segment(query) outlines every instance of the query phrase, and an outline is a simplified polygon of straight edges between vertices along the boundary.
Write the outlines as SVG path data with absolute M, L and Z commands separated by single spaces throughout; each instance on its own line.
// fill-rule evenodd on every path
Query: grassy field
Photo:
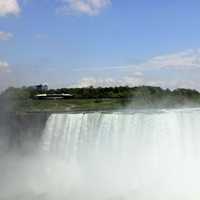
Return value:
M 200 102 L 181 101 L 181 100 L 177 101 L 177 99 L 172 100 L 162 99 L 164 100 L 158 99 L 160 100 L 144 99 L 132 99 L 108 98 L 106 99 L 79 99 L 47 100 L 25 99 L 17 101 L 12 102 L 9 103 L 10 107 L 8 108 L 10 111 L 23 112 L 65 112 L 70 111 L 68 112 L 81 111 L 99 111 L 126 109 L 130 109 L 161 108 L 166 108 L 189 107 L 193 107 L 200 106 Z
M 55 100 L 33 100 L 30 99 L 21 101 L 14 103 L 13 106 L 14 110 L 18 111 L 27 112 L 42 112 L 40 111 L 49 112 L 56 112 L 75 111 L 84 111 L 103 110 L 120 109 L 124 108 L 125 104 L 124 100 L 122 99 L 75 99 Z

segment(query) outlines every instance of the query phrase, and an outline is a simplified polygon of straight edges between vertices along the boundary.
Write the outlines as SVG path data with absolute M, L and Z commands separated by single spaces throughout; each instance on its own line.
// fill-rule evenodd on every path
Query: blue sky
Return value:
M 91 85 L 98 86 L 128 85 L 132 86 L 139 85 L 155 85 L 172 88 L 182 87 L 193 88 L 200 90 L 200 11 L 200 1 L 196 0 L 172 0 L 164 1 L 154 0 L 150 1 L 142 0 L 139 1 L 131 0 L 24 0 L 0 0 L 0 90 L 10 86 L 16 86 L 29 85 L 41 83 L 48 83 L 50 87 L 85 86 Z

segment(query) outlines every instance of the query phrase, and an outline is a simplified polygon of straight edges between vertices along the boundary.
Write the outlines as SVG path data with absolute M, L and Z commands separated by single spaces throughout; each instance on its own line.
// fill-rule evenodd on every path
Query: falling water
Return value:
M 150 111 L 127 113 L 97 113 L 75 114 L 52 114 L 47 122 L 42 141 L 42 151 L 47 155 L 56 158 L 55 165 L 62 163 L 63 170 L 68 172 L 60 187 L 68 193 L 66 197 L 70 199 L 146 199 L 200 199 L 200 110 L 196 109 L 186 109 L 184 110 L 168 110 Z M 55 176 L 58 171 L 51 171 Z

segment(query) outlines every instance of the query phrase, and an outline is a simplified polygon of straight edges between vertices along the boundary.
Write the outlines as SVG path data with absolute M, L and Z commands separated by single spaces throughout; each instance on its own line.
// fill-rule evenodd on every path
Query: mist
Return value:
M 65 199 L 77 200 L 88 199 L 102 200 L 135 199 L 141 200 L 152 199 L 199 199 L 200 193 L 199 189 L 200 177 L 199 166 L 200 168 L 200 140 L 199 131 L 200 109 L 195 108 L 191 109 L 151 110 L 102 113 L 53 114 L 49 116 L 31 116 L 18 119 L 18 128 L 12 129 L 10 128 L 14 120 L 6 125 L 4 120 L 4 127 L 1 123 L 0 168 L 0 199 L 4 200 L 42 199 L 46 200 Z M 27 123 L 29 117 L 30 124 Z M 40 123 L 43 119 L 42 127 Z

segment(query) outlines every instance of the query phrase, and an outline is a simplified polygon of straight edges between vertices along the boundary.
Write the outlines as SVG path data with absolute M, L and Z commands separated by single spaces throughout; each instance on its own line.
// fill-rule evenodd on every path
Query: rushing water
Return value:
M 20 171 L 22 180 L 18 180 L 24 187 L 17 189 L 27 192 L 27 197 L 21 195 L 19 199 L 38 199 L 85 200 L 155 200 L 184 199 L 191 200 L 200 198 L 200 109 L 186 109 L 184 110 L 167 110 L 121 113 L 97 113 L 75 114 L 52 114 L 49 118 L 42 136 L 37 155 L 27 161 L 23 162 L 26 166 Z M 35 194 L 35 197 L 29 198 L 30 194 Z M 25 171 L 29 173 L 22 173 Z

